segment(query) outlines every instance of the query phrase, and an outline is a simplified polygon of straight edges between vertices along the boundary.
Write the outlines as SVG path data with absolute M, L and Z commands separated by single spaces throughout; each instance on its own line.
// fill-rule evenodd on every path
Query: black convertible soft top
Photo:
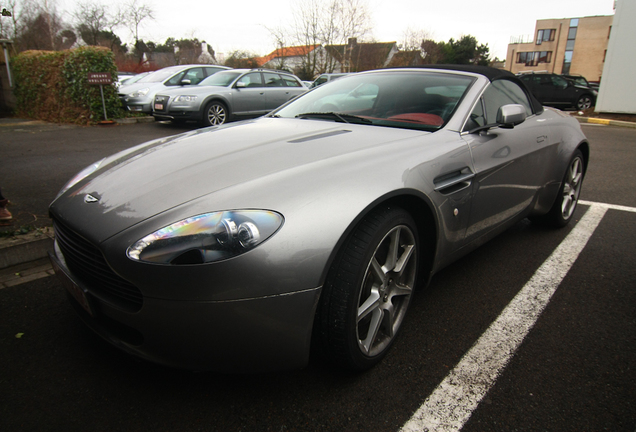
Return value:
M 537 114 L 543 112 L 543 105 L 538 101 L 521 80 L 520 80 L 512 73 L 506 70 L 494 68 L 486 66 L 474 65 L 439 64 L 434 64 L 432 65 L 427 65 L 411 66 L 407 68 L 428 69 L 441 69 L 455 71 L 474 73 L 482 75 L 489 79 L 491 82 L 500 79 L 505 79 L 513 81 L 525 90 L 531 102 L 532 106 L 533 112 Z

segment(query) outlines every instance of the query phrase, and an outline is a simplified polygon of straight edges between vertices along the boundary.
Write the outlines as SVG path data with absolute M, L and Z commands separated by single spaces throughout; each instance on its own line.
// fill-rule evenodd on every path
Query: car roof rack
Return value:
M 292 74 L 291 72 L 283 70 L 279 70 L 264 68 L 254 68 L 250 70 L 253 71 L 263 71 L 279 73 Z

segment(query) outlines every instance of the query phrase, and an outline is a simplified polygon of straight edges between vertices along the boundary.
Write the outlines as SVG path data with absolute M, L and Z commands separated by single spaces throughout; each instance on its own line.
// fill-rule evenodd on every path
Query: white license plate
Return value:
M 73 281 L 70 278 L 53 257 L 50 257 L 51 262 L 53 268 L 55 272 L 62 284 L 78 302 L 82 307 L 85 310 L 92 316 L 94 315 L 87 297 L 83 289 L 81 288 Z
M 162 104 L 155 104 L 154 106 L 155 110 L 162 110 L 164 109 L 164 105 Z

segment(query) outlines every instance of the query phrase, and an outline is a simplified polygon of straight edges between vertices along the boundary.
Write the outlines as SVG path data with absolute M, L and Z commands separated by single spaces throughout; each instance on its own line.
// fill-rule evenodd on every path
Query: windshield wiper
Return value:
M 333 112 L 310 112 L 296 115 L 295 118 L 308 119 L 306 118 L 325 119 L 331 119 L 345 123 L 368 124 L 374 123 L 371 120 L 361 117 L 353 115 Z

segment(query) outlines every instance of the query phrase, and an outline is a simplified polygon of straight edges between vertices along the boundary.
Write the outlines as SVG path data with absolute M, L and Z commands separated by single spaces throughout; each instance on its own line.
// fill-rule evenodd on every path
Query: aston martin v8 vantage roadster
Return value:
M 554 109 L 543 108 L 512 73 L 483 67 L 444 66 L 379 70 L 353 74 L 310 91 L 261 118 L 207 128 L 145 143 L 94 163 L 67 183 L 50 206 L 56 237 L 52 261 L 80 317 L 97 333 L 122 350 L 151 361 L 178 368 L 243 372 L 301 368 L 307 364 L 311 351 L 339 367 L 362 371 L 379 363 L 395 341 L 418 287 L 426 284 L 437 271 L 527 216 L 560 228 L 573 218 L 589 157 L 589 145 L 576 120 Z

